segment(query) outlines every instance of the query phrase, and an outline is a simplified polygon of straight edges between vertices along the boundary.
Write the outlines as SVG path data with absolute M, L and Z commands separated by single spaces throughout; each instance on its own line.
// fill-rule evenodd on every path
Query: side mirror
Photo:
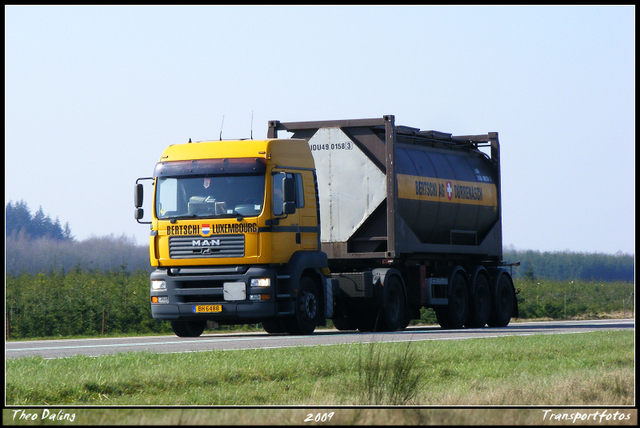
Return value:
M 143 185 L 139 183 L 135 183 L 134 194 L 134 205 L 137 209 L 138 208 L 142 207 L 143 203 Z
M 284 202 L 283 205 L 283 214 L 285 215 L 294 214 L 296 210 L 295 202 Z
M 295 213 L 296 209 L 295 196 L 295 181 L 293 177 L 289 176 L 284 178 L 282 185 L 283 185 L 283 193 L 284 197 L 282 213 L 286 215 Z
M 135 208 L 134 213 L 134 219 L 136 219 L 138 223 L 143 224 L 151 224 L 151 221 L 141 221 L 145 212 L 142 208 L 143 204 L 143 195 L 144 193 L 143 184 L 139 183 L 139 181 L 146 180 L 154 180 L 154 177 L 147 177 L 145 178 L 139 178 L 136 182 L 134 189 L 134 204 Z
M 293 177 L 289 176 L 284 178 L 283 183 L 283 188 L 284 202 L 295 202 L 295 181 Z
M 144 214 L 144 210 L 141 208 L 135 208 L 134 213 L 134 217 L 136 220 L 140 220 L 143 218 Z

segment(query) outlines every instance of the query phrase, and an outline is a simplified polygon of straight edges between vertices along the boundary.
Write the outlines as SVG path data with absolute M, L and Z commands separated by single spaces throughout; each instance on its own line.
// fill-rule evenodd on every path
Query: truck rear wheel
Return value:
M 478 274 L 476 277 L 472 292 L 470 298 L 470 306 L 469 317 L 465 325 L 466 327 L 473 328 L 483 328 L 489 319 L 491 308 L 491 295 L 489 282 L 486 276 L 482 274 Z
M 206 326 L 206 321 L 195 321 L 173 320 L 171 324 L 172 329 L 175 334 L 180 337 L 199 337 L 203 332 Z
M 403 327 L 406 327 L 405 322 L 407 317 L 406 312 L 406 301 L 402 283 L 396 275 L 390 277 L 387 283 L 384 287 L 384 303 L 381 315 L 382 315 L 382 324 L 383 330 L 390 331 L 395 331 Z
M 458 329 L 462 328 L 467 319 L 469 312 L 469 302 L 467 284 L 464 276 L 460 273 L 456 273 L 453 278 L 448 297 L 448 306 L 436 307 L 435 309 L 437 320 L 441 327 L 445 329 Z
M 316 284 L 310 277 L 305 276 L 301 278 L 298 289 L 295 305 L 296 309 L 294 318 L 289 320 L 287 329 L 288 333 L 298 335 L 307 335 L 312 334 L 315 329 L 319 315 L 319 299 Z
M 506 274 L 502 274 L 499 278 L 493 295 L 492 296 L 492 310 L 487 324 L 491 327 L 505 327 L 509 324 L 513 310 L 514 300 L 514 292 L 512 283 L 509 276 Z

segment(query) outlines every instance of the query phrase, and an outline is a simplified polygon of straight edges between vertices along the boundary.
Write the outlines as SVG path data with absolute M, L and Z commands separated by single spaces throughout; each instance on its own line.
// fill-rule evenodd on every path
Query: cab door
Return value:
M 315 251 L 319 250 L 319 228 L 316 184 L 315 179 L 315 175 L 313 171 L 304 171 L 303 173 L 294 175 L 296 179 L 296 203 L 297 207 L 300 212 L 301 238 L 301 249 L 308 251 Z
M 295 177 L 293 173 L 285 171 L 280 171 L 272 173 L 272 187 L 273 191 L 272 200 L 272 209 L 273 217 L 272 224 L 270 228 L 271 236 L 273 261 L 277 263 L 284 263 L 288 262 L 293 253 L 300 250 L 302 239 L 300 227 L 300 212 L 296 205 Z

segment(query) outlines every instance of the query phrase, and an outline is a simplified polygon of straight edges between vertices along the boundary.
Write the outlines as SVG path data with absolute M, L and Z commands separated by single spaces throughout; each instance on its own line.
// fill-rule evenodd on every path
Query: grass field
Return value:
M 6 360 L 6 402 L 7 406 L 104 405 L 257 406 L 261 405 L 292 406 L 407 405 L 434 406 L 515 406 L 543 405 L 564 406 L 622 406 L 635 404 L 634 331 L 614 331 L 592 333 L 423 342 L 407 343 L 384 343 L 235 351 L 217 351 L 177 354 L 131 353 L 98 357 L 77 357 L 48 360 L 37 357 Z

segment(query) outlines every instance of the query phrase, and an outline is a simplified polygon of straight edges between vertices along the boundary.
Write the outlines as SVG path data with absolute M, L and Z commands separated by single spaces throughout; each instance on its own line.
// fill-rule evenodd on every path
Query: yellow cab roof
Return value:
M 172 145 L 166 148 L 161 157 L 160 162 L 180 161 L 198 159 L 252 158 L 264 158 L 280 166 L 291 166 L 313 168 L 313 161 L 307 141 L 302 139 L 269 139 L 265 140 L 232 140 L 210 141 L 181 144 Z

